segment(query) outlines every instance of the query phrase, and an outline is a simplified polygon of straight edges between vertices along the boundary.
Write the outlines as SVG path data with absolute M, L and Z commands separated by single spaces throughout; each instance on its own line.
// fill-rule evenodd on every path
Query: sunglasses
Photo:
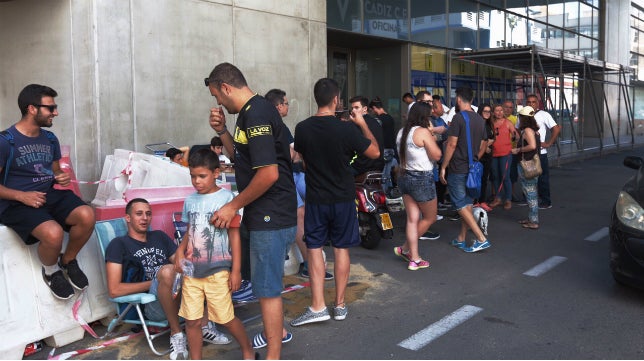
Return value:
M 206 87 L 208 87 L 210 83 L 210 82 L 209 78 L 204 78 L 204 83 Z
M 39 107 L 45 107 L 52 113 L 57 110 L 58 105 L 54 104 L 54 105 L 34 104 L 33 104 L 34 106 Z

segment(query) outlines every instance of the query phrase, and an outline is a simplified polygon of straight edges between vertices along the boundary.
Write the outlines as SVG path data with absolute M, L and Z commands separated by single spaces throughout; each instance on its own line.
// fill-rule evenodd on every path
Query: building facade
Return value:
M 21 117 L 16 102 L 18 92 L 29 83 L 47 84 L 58 91 L 59 114 L 52 127 L 63 143 L 71 145 L 71 158 L 79 180 L 98 180 L 105 156 L 120 148 L 146 152 L 145 144 L 168 142 L 178 146 L 208 143 L 213 133 L 207 123 L 209 108 L 217 105 L 202 83 L 215 64 L 225 61 L 235 64 L 244 72 L 252 89 L 262 94 L 272 88 L 285 89 L 291 105 L 286 124 L 291 128 L 316 110 L 311 88 L 319 77 L 330 76 L 341 84 L 343 108 L 352 95 L 379 96 L 390 114 L 400 123 L 405 112 L 400 100 L 402 93 L 424 90 L 440 95 L 448 106 L 454 104 L 454 89 L 465 84 L 475 89 L 475 104 L 513 100 L 518 107 L 524 105 L 527 93 L 539 93 L 544 108 L 553 114 L 564 130 L 556 152 L 548 153 L 555 158 L 614 147 L 637 145 L 644 130 L 644 0 L 214 0 L 87 0 L 0 0 L 0 128 L 7 128 Z M 96 189 L 84 185 L 83 194 L 91 199 Z M 230 127 L 235 118 L 229 115 Z
M 94 181 L 100 177 L 104 159 L 117 148 L 146 152 L 145 144 L 168 142 L 178 146 L 209 143 L 214 133 L 208 124 L 209 109 L 217 104 L 202 81 L 219 62 L 230 62 L 240 67 L 253 91 L 263 94 L 272 88 L 283 88 L 289 97 L 291 112 L 286 122 L 292 127 L 315 109 L 312 93 L 313 82 L 326 75 L 326 4 L 323 0 L 89 0 L 2 0 L 0 7 L 0 128 L 4 129 L 21 119 L 16 100 L 21 89 L 29 83 L 45 84 L 58 91 L 59 116 L 55 118 L 52 129 L 64 144 L 71 144 L 71 157 L 78 180 Z M 81 190 L 86 201 L 94 198 L 95 186 L 82 185 Z M 228 115 L 229 129 L 236 119 Z
M 644 11 L 639 1 L 561 0 L 441 0 L 433 1 L 411 0 L 328 0 L 327 11 L 329 74 L 342 82 L 348 95 L 362 94 L 368 97 L 380 96 L 387 103 L 389 112 L 402 119 L 406 110 L 400 103 L 402 93 L 423 90 L 440 95 L 446 105 L 455 105 L 454 90 L 461 85 L 471 86 L 475 91 L 475 104 L 498 103 L 510 98 L 519 107 L 524 106 L 526 94 L 535 93 L 541 98 L 543 108 L 550 112 L 563 128 L 557 152 L 550 152 L 557 158 L 584 152 L 636 144 L 644 133 L 644 99 L 639 78 L 644 78 L 637 64 L 644 64 L 644 50 L 640 51 L 639 38 L 644 39 L 644 27 L 639 26 L 644 17 Z M 630 17 L 631 22 L 619 21 Z

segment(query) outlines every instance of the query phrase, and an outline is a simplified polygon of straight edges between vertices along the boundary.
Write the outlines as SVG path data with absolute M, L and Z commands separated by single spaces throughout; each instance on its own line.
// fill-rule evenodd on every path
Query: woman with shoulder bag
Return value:
M 520 160 L 531 160 L 540 151 L 540 141 L 538 132 L 539 128 L 534 117 L 535 110 L 529 106 L 525 106 L 519 112 L 520 132 L 521 136 L 517 144 L 517 148 L 512 149 L 512 154 L 518 154 Z M 538 197 L 537 188 L 538 176 L 531 178 L 527 177 L 520 163 L 517 167 L 520 183 L 528 204 L 529 211 L 527 219 L 518 222 L 525 228 L 537 230 L 539 228 L 538 207 Z
M 427 103 L 417 102 L 411 107 L 406 124 L 398 133 L 396 142 L 399 154 L 400 164 L 398 180 L 398 186 L 403 195 L 403 200 L 407 215 L 406 226 L 406 240 L 402 247 L 394 247 L 394 253 L 408 262 L 408 269 L 413 271 L 429 267 L 429 262 L 420 257 L 418 249 L 419 236 L 424 234 L 437 219 L 437 205 L 436 192 L 433 171 L 435 164 L 441 157 L 442 153 L 435 140 L 430 120 L 432 109 Z

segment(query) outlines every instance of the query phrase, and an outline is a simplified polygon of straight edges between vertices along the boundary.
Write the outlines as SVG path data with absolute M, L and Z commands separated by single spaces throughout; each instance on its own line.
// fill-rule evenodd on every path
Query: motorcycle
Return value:
M 359 229 L 362 247 L 369 249 L 375 249 L 379 244 L 382 238 L 389 239 L 393 237 L 393 226 L 387 205 L 387 198 L 382 187 L 382 172 L 368 172 L 356 178 L 356 199 L 358 210 L 358 215 Z

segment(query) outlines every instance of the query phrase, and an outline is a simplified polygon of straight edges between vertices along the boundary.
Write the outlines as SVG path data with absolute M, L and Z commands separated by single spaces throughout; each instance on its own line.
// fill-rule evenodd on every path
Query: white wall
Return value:
M 242 70 L 251 88 L 261 94 L 275 87 L 285 90 L 291 105 L 290 114 L 285 120 L 290 129 L 315 110 L 311 87 L 318 78 L 326 76 L 326 0 L 86 0 L 14 0 L 0 3 L 0 128 L 4 129 L 20 119 L 16 100 L 19 92 L 28 83 L 46 84 L 58 90 L 59 117 L 55 118 L 52 129 L 64 144 L 71 144 L 73 164 L 78 180 L 98 180 L 105 156 L 117 148 L 145 151 L 145 144 L 169 141 L 176 146 L 208 143 L 214 134 L 207 122 L 209 108 L 216 103 L 202 82 L 215 65 L 225 61 L 235 64 Z M 85 200 L 93 198 L 95 186 L 81 187 Z M 229 128 L 233 125 L 235 118 L 229 115 Z

